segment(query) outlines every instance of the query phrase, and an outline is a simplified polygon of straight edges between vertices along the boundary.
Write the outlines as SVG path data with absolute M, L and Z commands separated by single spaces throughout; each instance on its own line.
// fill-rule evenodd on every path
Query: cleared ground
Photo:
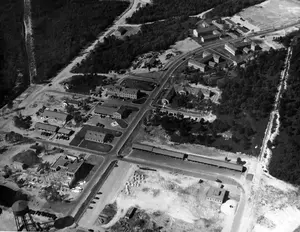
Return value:
M 264 29 L 292 23 L 300 20 L 300 2 L 291 0 L 269 0 L 262 3 L 246 9 L 238 14 L 247 20 L 252 24 L 258 27 L 263 30 Z
M 209 181 L 202 181 L 199 184 L 199 178 L 190 177 L 176 173 L 171 173 L 160 170 L 154 171 L 138 169 L 137 167 L 134 167 L 134 171 L 117 197 L 108 203 L 116 202 L 117 208 L 117 212 L 110 222 L 102 226 L 105 228 L 112 228 L 112 231 L 122 231 L 125 223 L 127 228 L 135 229 L 139 222 L 139 218 L 144 218 L 148 221 L 142 226 L 138 224 L 139 228 L 148 229 L 153 229 L 155 225 L 166 231 L 182 232 L 183 231 L 201 231 L 205 232 L 214 231 L 221 231 L 224 226 L 224 222 L 230 224 L 228 218 L 233 219 L 234 215 L 234 209 L 231 214 L 226 208 L 230 205 L 225 205 L 221 208 L 220 204 L 209 201 L 206 198 L 207 191 L 211 186 L 218 187 L 220 183 Z M 136 213 L 140 216 L 134 216 L 130 219 L 124 219 L 125 213 L 132 207 L 139 207 Z M 234 202 L 239 202 L 239 193 L 232 191 L 232 195 L 229 194 L 229 198 Z

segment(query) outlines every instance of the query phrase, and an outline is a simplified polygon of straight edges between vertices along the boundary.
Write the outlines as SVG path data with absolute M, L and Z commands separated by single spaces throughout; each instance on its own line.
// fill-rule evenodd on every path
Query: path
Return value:
M 260 195 L 259 189 L 264 171 L 267 172 L 268 165 L 271 158 L 272 153 L 270 149 L 269 149 L 267 145 L 269 140 L 273 141 L 278 134 L 280 125 L 279 119 L 280 117 L 279 113 L 278 108 L 283 91 L 286 89 L 286 85 L 288 77 L 291 55 L 292 57 L 292 49 L 293 48 L 289 47 L 287 53 L 285 61 L 285 68 L 281 73 L 280 82 L 278 86 L 278 90 L 276 96 L 273 110 L 270 114 L 269 121 L 266 130 L 258 160 L 259 161 L 256 168 L 255 176 L 252 187 L 251 192 L 256 194 L 253 196 L 249 196 L 249 199 L 246 200 L 251 201 L 251 205 L 253 208 L 251 214 L 253 218 L 249 219 L 250 218 L 244 218 L 244 220 L 249 220 L 250 222 L 248 226 L 250 230 L 253 228 L 255 223 L 253 215 L 254 215 L 260 205 L 258 204 Z M 235 225 L 235 231 L 238 231 L 239 225 Z M 273 128 L 274 124 L 274 120 L 276 120 L 275 129 Z M 246 227 L 245 230 L 246 232 Z
M 33 34 L 31 16 L 31 0 L 24 0 L 24 9 L 23 20 L 25 32 L 25 42 L 29 68 L 30 84 L 32 84 L 34 78 L 37 74 L 35 58 L 34 51 Z

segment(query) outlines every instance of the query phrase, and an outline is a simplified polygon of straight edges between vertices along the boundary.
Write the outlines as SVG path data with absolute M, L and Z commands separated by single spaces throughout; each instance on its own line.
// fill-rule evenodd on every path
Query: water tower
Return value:
M 28 231 L 36 231 L 38 230 L 37 226 L 33 220 L 28 206 L 28 202 L 23 200 L 18 200 L 20 201 L 16 201 L 12 206 L 13 214 L 14 214 L 15 222 L 17 227 L 17 231 L 21 231 L 24 229 Z

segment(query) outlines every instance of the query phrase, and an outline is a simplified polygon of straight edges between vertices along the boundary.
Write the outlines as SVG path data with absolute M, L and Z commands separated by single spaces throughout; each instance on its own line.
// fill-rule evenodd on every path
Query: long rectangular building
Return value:
M 43 117 L 47 119 L 53 119 L 58 121 L 65 122 L 67 120 L 68 114 L 62 112 L 47 110 L 46 109 L 43 113 Z
M 139 91 L 140 90 L 129 88 L 124 88 L 121 86 L 115 86 L 109 85 L 104 87 L 105 90 L 107 95 L 115 96 L 117 97 L 133 99 L 137 99 Z
M 198 69 L 202 72 L 205 72 L 206 68 L 206 65 L 195 60 L 191 59 L 188 61 L 188 66 L 191 67 L 195 68 L 193 69 Z
M 58 132 L 56 131 L 60 128 L 59 127 L 54 125 L 42 123 L 41 122 L 37 122 L 35 125 L 35 129 L 43 131 L 52 132 Z
M 229 43 L 226 43 L 224 47 L 225 49 L 226 50 L 230 53 L 235 56 L 237 52 L 237 48 L 233 45 Z

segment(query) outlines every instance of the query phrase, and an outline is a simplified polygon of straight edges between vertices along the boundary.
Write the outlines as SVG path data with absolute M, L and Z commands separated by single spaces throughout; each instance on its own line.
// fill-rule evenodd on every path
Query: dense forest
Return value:
M 90 0 L 86 1 L 66 0 L 32 0 L 32 13 L 34 28 L 34 42 L 38 76 L 36 81 L 39 82 L 51 77 L 57 73 L 57 71 L 63 67 L 89 43 L 97 38 L 98 34 L 105 30 L 115 19 L 119 15 L 129 6 L 129 2 L 119 1 L 104 1 Z
M 26 58 L 26 52 L 24 44 L 23 35 L 23 1 L 15 0 L 2 0 L 0 6 L 0 76 L 0 106 L 2 106 L 9 100 L 15 97 L 19 92 L 24 90 L 28 83 L 28 78 Z M 16 89 L 14 87 L 17 85 Z
M 227 77 L 226 83 L 222 88 L 222 96 L 220 105 L 209 104 L 217 116 L 217 120 L 212 123 L 206 122 L 202 120 L 199 123 L 189 119 L 183 119 L 177 116 L 157 115 L 146 123 L 156 126 L 160 124 L 169 136 L 172 142 L 185 143 L 194 143 L 218 148 L 229 151 L 246 153 L 250 155 L 258 155 L 268 118 L 274 102 L 281 71 L 283 69 L 286 53 L 286 49 L 276 50 L 271 49 L 270 51 L 263 52 L 257 55 L 256 59 L 248 62 L 245 69 L 241 68 L 237 68 L 237 76 L 231 79 Z M 182 107 L 188 109 L 193 102 L 188 95 L 176 100 L 176 106 Z M 201 97 L 198 101 L 197 108 L 201 108 Z M 224 132 L 228 132 L 227 137 L 223 135 Z M 204 107 L 208 105 L 204 99 Z
M 286 53 L 286 49 L 276 50 L 271 49 L 267 52 L 263 52 L 258 55 L 255 60 L 250 61 L 244 70 L 243 68 L 238 69 L 238 78 L 235 78 L 228 80 L 222 89 L 223 93 L 222 94 L 221 104 L 217 109 L 219 114 L 224 114 L 237 115 L 243 112 L 247 112 L 250 116 L 256 120 L 259 120 L 268 116 L 273 107 L 275 93 L 277 92 L 277 86 L 279 82 L 279 76 L 282 69 L 283 69 Z
M 97 49 L 80 65 L 74 70 L 78 72 L 106 73 L 112 70 L 118 71 L 122 69 L 126 69 L 130 67 L 136 56 L 152 51 L 158 51 L 167 49 L 177 41 L 181 40 L 187 37 L 189 33 L 189 28 L 193 27 L 198 20 L 194 18 L 183 17 L 171 19 L 142 26 L 141 31 L 137 34 L 127 37 L 123 40 L 117 38 L 113 36 L 106 38 L 103 43 L 99 43 Z
M 167 19 L 172 17 L 181 16 L 189 16 L 196 15 L 212 8 L 214 8 L 208 15 L 208 17 L 221 16 L 231 16 L 239 12 L 243 9 L 262 2 L 265 0 L 229 0 L 225 1 L 215 0 L 208 1 L 190 0 L 171 0 L 153 0 L 152 4 L 147 4 L 146 6 L 141 8 L 134 13 L 131 18 L 127 18 L 127 22 L 136 24 L 139 23 L 151 22 L 163 19 Z
M 153 0 L 153 2 L 141 8 L 134 13 L 131 18 L 128 18 L 126 22 L 135 24 L 138 23 L 152 22 L 163 19 L 166 19 L 177 16 L 190 16 L 198 14 L 210 9 L 224 2 L 221 0 L 202 1 L 196 0 L 171 0 L 173 1 L 167 0 Z
M 300 83 L 300 42 L 298 38 L 298 42 L 294 44 L 292 53 L 288 83 L 288 87 L 283 94 L 279 107 L 280 119 L 280 133 L 277 137 L 274 143 L 275 149 L 272 150 L 273 153 L 269 167 L 270 174 L 280 179 L 296 185 L 300 185 L 300 122 L 299 124 L 300 116 L 300 99 L 299 95 Z M 300 36 L 299 31 L 297 36 Z
M 264 2 L 266 0 L 230 0 L 226 1 L 223 1 L 222 4 L 217 5 L 214 9 L 207 14 L 207 17 L 212 17 L 216 16 L 223 17 L 228 16 L 232 16 L 237 13 L 248 7 Z

